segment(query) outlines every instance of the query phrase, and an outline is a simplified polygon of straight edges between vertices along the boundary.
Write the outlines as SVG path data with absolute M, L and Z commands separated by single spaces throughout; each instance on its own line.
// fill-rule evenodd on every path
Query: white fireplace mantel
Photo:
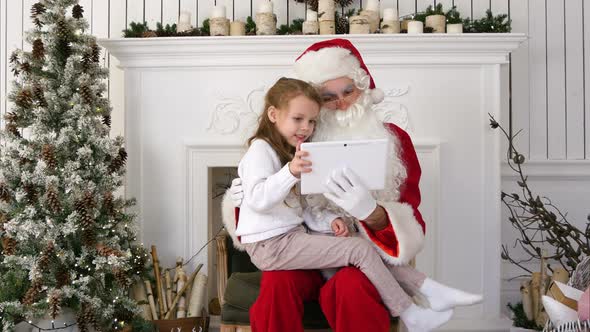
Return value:
M 129 38 L 101 40 L 100 44 L 119 60 L 121 67 L 127 68 L 150 67 L 194 67 L 250 65 L 267 65 L 271 61 L 266 57 L 262 57 L 261 53 L 275 58 L 273 65 L 290 65 L 295 59 L 291 56 L 303 50 L 302 46 L 326 39 L 324 36 L 311 36 L 296 35 L 292 36 L 208 37 Z M 419 35 L 394 34 L 390 35 L 347 35 L 346 38 L 350 40 L 365 53 L 371 53 L 374 64 L 501 64 L 508 63 L 508 54 L 518 46 L 526 38 L 524 34 L 427 34 Z
M 417 259 L 418 268 L 438 280 L 465 290 L 484 294 L 485 300 L 481 305 L 456 310 L 455 318 L 443 329 L 449 331 L 508 331 L 509 322 L 501 317 L 500 288 L 501 266 L 500 261 L 501 227 L 500 200 L 500 135 L 489 128 L 488 113 L 500 120 L 507 114 L 508 87 L 506 74 L 509 56 L 527 37 L 522 34 L 404 35 L 346 35 L 359 49 L 378 87 L 385 91 L 386 97 L 377 110 L 384 118 L 408 130 L 416 146 L 422 169 L 422 210 L 427 226 L 427 245 Z M 252 129 L 261 110 L 263 93 L 279 77 L 289 72 L 296 57 L 311 44 L 335 36 L 249 36 L 245 37 L 196 37 L 99 40 L 119 61 L 125 72 L 125 124 L 126 146 L 129 153 L 126 194 L 137 199 L 142 241 L 147 245 L 156 244 L 163 264 L 172 265 L 176 256 L 190 257 L 211 237 L 211 170 L 215 167 L 237 166 L 246 138 Z M 207 251 L 195 259 L 212 269 Z

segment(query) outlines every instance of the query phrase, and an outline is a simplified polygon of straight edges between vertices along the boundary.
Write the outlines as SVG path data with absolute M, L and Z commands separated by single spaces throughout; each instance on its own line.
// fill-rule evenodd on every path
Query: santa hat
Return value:
M 316 84 L 321 84 L 329 80 L 341 77 L 348 77 L 354 80 L 356 84 L 367 85 L 370 90 L 370 94 L 374 104 L 381 102 L 384 98 L 384 94 L 382 90 L 375 87 L 374 81 L 359 52 L 351 42 L 345 39 L 332 39 L 313 44 L 298 57 L 295 64 L 294 69 L 297 78 Z

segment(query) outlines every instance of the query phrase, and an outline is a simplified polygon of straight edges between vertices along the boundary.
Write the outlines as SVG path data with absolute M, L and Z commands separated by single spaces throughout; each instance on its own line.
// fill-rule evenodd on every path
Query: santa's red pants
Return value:
M 280 271 L 263 272 L 259 297 L 250 309 L 250 321 L 253 332 L 302 332 L 303 303 L 307 301 L 318 300 L 330 325 L 335 332 L 349 332 L 369 331 L 374 332 L 389 331 L 390 325 L 390 317 L 377 291 L 364 274 L 354 267 L 347 267 L 341 269 L 329 280 L 325 284 L 319 272 L 306 270 Z

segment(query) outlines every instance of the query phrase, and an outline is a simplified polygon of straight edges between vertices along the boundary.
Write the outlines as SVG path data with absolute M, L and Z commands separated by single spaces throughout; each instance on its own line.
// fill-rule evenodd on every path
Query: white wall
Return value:
M 530 160 L 537 161 L 528 168 L 536 174 L 531 184 L 538 193 L 550 197 L 580 225 L 589 211 L 590 185 L 590 69 L 590 23 L 590 2 L 583 0 L 381 0 L 381 8 L 396 6 L 402 16 L 424 9 L 429 4 L 443 3 L 446 8 L 454 4 L 465 15 L 477 18 L 483 16 L 486 9 L 490 8 L 496 13 L 508 13 L 513 21 L 513 31 L 527 33 L 531 38 L 511 56 L 511 64 L 505 80 L 511 85 L 511 96 L 506 96 L 503 123 L 507 124 L 510 117 L 513 130 L 524 129 L 517 142 L 519 150 Z M 84 16 L 89 20 L 91 33 L 99 37 L 119 37 L 129 22 L 146 20 L 153 28 L 157 22 L 174 23 L 180 10 L 189 10 L 192 14 L 193 25 L 200 25 L 215 3 L 226 5 L 228 17 L 244 20 L 262 0 L 80 0 L 85 10 Z M 31 49 L 23 40 L 23 33 L 32 26 L 29 12 L 34 0 L 0 0 L 0 114 L 4 115 L 11 108 L 5 96 L 10 92 L 11 73 L 7 65 L 10 54 L 14 48 Z M 113 108 L 113 134 L 124 134 L 124 101 L 122 72 L 116 68 L 117 60 L 107 55 L 103 59 L 104 65 L 110 67 L 109 95 Z M 291 0 L 273 0 L 280 25 L 304 16 L 306 6 Z M 504 293 L 507 299 L 514 299 L 517 291 L 516 284 L 505 282 Z M 503 183 L 504 189 L 511 192 L 513 180 L 506 172 Z M 514 236 L 510 228 L 506 223 L 502 233 L 507 243 Z M 504 276 L 509 277 L 517 273 L 507 265 Z M 354 7 L 359 8 L 363 1 L 355 0 Z

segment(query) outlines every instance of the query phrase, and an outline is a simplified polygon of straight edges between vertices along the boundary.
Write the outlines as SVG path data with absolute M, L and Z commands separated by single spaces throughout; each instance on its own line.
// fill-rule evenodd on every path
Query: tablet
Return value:
M 325 185 L 333 171 L 341 169 L 345 167 L 354 171 L 369 190 L 379 190 L 385 188 L 386 168 L 389 139 L 377 139 L 372 140 L 338 141 L 301 143 L 301 149 L 309 153 L 307 159 L 312 162 L 312 173 L 301 173 L 301 194 L 310 194 L 327 192 Z

